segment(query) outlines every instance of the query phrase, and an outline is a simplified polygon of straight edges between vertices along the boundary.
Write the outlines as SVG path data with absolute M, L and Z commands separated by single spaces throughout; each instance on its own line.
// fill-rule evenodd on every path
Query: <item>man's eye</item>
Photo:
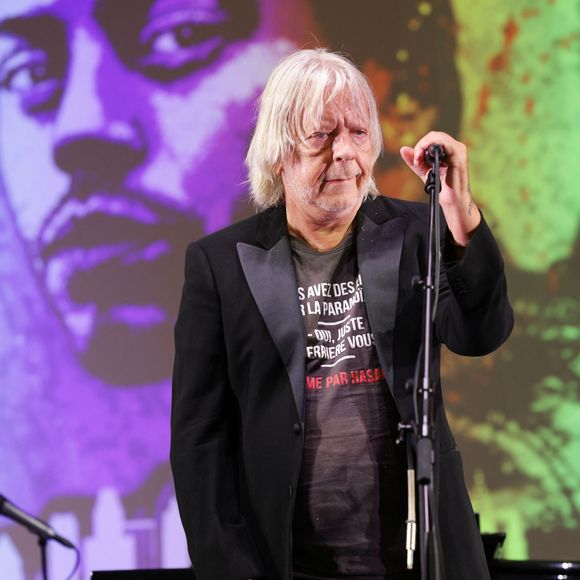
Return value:
M 56 99 L 60 94 L 62 87 L 62 73 L 49 60 L 47 55 L 44 51 L 36 49 L 18 51 L 4 60 L 0 69 L 0 88 L 14 94 L 20 98 L 22 105 L 26 112 L 33 113 L 46 110 L 54 105 Z
M 169 30 L 155 34 L 150 43 L 150 48 L 151 52 L 159 54 L 167 54 L 193 45 L 196 41 L 195 27 L 189 24 L 182 24 Z
M 178 71 L 182 69 L 200 65 L 209 59 L 224 42 L 224 37 L 219 31 L 221 25 L 228 19 L 223 12 L 209 12 L 193 10 L 191 11 L 178 11 L 155 18 L 145 27 L 141 34 L 142 57 L 138 60 L 140 66 L 146 69 L 163 69 L 167 71 Z
M 13 92 L 24 93 L 31 90 L 36 86 L 44 81 L 48 79 L 48 68 L 45 56 L 39 51 L 19 51 L 9 57 L 4 61 L 0 70 L 0 84 L 2 88 Z
M 322 132 L 315 132 L 308 137 L 308 140 L 315 141 L 320 141 L 325 139 L 328 135 L 328 133 Z

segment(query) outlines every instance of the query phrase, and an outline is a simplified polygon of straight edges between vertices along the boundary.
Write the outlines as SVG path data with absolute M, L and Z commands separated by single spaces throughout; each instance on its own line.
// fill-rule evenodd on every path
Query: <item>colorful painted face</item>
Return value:
M 253 120 L 253 103 L 273 65 L 294 46 L 288 31 L 296 24 L 290 14 L 282 29 L 271 6 L 248 0 L 125 0 L 5 0 L 0 7 L 0 176 L 14 216 L 37 273 L 88 369 L 111 383 L 130 384 L 158 381 L 167 375 L 171 334 L 185 242 L 231 222 L 237 200 L 245 193 L 243 161 Z M 167 347 L 165 354 L 158 351 L 160 344 Z

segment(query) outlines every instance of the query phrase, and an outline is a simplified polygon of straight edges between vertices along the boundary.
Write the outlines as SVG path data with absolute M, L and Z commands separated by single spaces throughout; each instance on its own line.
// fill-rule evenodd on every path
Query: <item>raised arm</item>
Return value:
M 442 145 L 445 151 L 445 157 L 441 171 L 441 183 L 440 204 L 447 224 L 441 292 L 436 322 L 437 338 L 457 354 L 472 355 L 485 355 L 499 347 L 511 332 L 514 322 L 513 312 L 508 300 L 503 260 L 494 238 L 473 200 L 469 187 L 467 149 L 465 145 L 445 133 L 433 131 L 421 138 L 414 147 L 402 147 L 400 153 L 405 162 L 424 183 L 431 168 L 425 161 L 425 152 L 429 146 L 436 143 Z

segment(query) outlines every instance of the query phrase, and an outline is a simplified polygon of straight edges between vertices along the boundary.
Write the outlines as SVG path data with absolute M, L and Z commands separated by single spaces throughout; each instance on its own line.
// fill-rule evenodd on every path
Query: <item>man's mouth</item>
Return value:
M 79 230 L 82 230 L 82 237 L 86 242 L 82 246 L 90 246 L 99 245 L 105 242 L 107 246 L 117 241 L 135 238 L 132 232 L 124 229 L 122 222 L 129 228 L 134 224 L 138 226 L 153 225 L 159 223 L 159 216 L 154 210 L 137 200 L 127 197 L 113 196 L 104 192 L 92 195 L 86 199 L 70 198 L 52 213 L 48 220 L 44 224 L 39 236 L 39 251 L 45 258 L 70 245 L 70 238 L 79 238 Z M 103 229 L 103 222 L 112 220 L 118 225 L 110 229 Z M 75 248 L 79 246 L 78 239 L 74 243 Z
M 336 183 L 345 182 L 357 179 L 358 178 L 360 174 L 359 175 L 347 176 L 329 176 L 325 177 L 323 181 L 329 183 Z
M 76 271 L 90 270 L 106 262 L 117 262 L 124 266 L 144 261 L 154 261 L 169 250 L 168 241 L 162 237 L 163 226 L 156 220 L 149 223 L 116 214 L 108 214 L 98 211 L 79 217 L 74 217 L 67 222 L 63 222 L 62 227 L 54 231 L 55 235 L 51 236 L 50 242 L 41 244 L 40 255 L 47 275 L 52 263 L 60 263 L 61 274 L 72 274 Z
M 109 195 L 105 193 L 97 193 L 84 199 L 70 198 L 57 208 L 44 225 L 39 236 L 38 253 L 41 259 L 40 274 L 61 315 L 82 349 L 85 345 L 97 324 L 124 324 L 134 327 L 153 325 L 166 321 L 174 308 L 175 292 L 168 292 L 162 280 L 172 277 L 178 278 L 185 245 L 201 231 L 194 231 L 183 215 L 152 202 L 128 195 Z
M 202 223 L 191 216 L 156 202 L 155 197 L 120 191 L 112 192 L 99 191 L 82 195 L 71 195 L 49 216 L 40 233 L 36 249 L 39 260 L 38 273 L 78 352 L 82 363 L 88 371 L 113 385 L 149 384 L 167 376 L 167 362 L 171 357 L 171 329 L 177 309 L 178 292 L 186 244 L 203 233 Z

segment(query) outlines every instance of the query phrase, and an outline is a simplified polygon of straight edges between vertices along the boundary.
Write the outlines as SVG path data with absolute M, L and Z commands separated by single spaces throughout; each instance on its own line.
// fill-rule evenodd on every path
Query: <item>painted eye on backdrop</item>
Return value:
M 139 66 L 155 75 L 165 73 L 170 79 L 205 63 L 223 46 L 225 39 L 221 29 L 228 19 L 226 13 L 218 10 L 208 11 L 191 9 L 176 11 L 152 18 L 150 22 L 145 26 L 140 35 L 141 55 L 138 61 Z
M 32 114 L 49 110 L 55 107 L 62 90 L 63 78 L 61 69 L 51 62 L 46 52 L 40 49 L 24 48 L 17 50 L 3 61 L 0 70 L 0 89 L 11 93 L 20 98 L 22 107 L 26 113 Z

